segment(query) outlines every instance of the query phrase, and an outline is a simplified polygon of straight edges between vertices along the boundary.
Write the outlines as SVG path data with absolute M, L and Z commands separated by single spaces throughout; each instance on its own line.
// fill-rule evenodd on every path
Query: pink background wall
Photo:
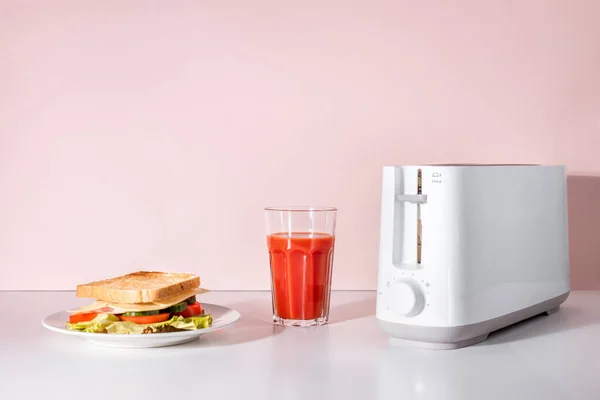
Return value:
M 334 284 L 336 289 L 374 289 L 376 284 L 381 165 L 451 162 L 566 163 L 572 176 L 569 186 L 573 288 L 600 288 L 600 1 L 578 1 L 314 1 L 238 0 L 222 1 L 0 1 L 0 289 L 74 289 L 75 284 L 143 268 L 199 272 L 204 286 L 214 289 L 265 289 L 269 288 L 262 207 L 275 204 L 330 204 L 340 208 Z

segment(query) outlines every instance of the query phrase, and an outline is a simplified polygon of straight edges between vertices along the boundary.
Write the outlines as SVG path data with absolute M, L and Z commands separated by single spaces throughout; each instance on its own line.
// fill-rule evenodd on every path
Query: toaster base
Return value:
M 561 295 L 509 314 L 473 324 L 453 327 L 436 327 L 412 325 L 378 320 L 379 325 L 382 330 L 392 337 L 392 343 L 404 344 L 410 346 L 434 349 L 455 349 L 465 347 L 485 341 L 490 333 L 534 316 L 545 313 L 549 315 L 558 311 L 560 306 L 568 297 L 571 292 L 567 292 Z
M 427 342 L 403 339 L 394 337 L 390 338 L 391 344 L 400 346 L 415 347 L 427 349 L 440 350 L 451 350 L 469 346 L 480 343 L 486 340 L 489 334 L 485 334 L 483 335 L 464 340 L 455 342 Z

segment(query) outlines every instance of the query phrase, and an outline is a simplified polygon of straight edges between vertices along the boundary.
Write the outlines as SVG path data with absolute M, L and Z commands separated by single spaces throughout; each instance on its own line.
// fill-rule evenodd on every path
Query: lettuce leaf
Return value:
M 100 314 L 93 319 L 93 320 L 84 322 L 72 323 L 67 322 L 66 326 L 68 330 L 69 329 L 83 332 L 102 333 L 107 333 L 107 327 L 120 320 L 118 317 L 112 314 Z
M 208 314 L 187 318 L 179 316 L 174 316 L 170 319 L 163 322 L 152 324 L 138 324 L 127 321 L 121 321 L 117 316 L 110 314 L 100 314 L 95 318 L 88 322 L 82 322 L 73 324 L 67 323 L 67 329 L 76 330 L 84 332 L 118 334 L 131 334 L 154 333 L 158 331 L 195 330 L 206 328 L 212 326 L 212 316 Z

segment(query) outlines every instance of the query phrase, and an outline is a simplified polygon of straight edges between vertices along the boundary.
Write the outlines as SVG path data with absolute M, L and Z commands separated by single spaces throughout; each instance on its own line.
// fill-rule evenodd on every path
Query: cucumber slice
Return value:
M 191 304 L 195 303 L 197 300 L 196 301 L 196 297 L 195 295 L 191 297 L 186 300 L 186 301 L 188 305 Z
M 170 307 L 170 312 L 175 313 L 182 312 L 186 309 L 188 305 L 186 301 L 184 301 Z
M 158 310 L 152 310 L 154 311 L 135 312 L 126 312 L 121 315 L 125 316 L 146 316 L 157 315 L 161 312 Z

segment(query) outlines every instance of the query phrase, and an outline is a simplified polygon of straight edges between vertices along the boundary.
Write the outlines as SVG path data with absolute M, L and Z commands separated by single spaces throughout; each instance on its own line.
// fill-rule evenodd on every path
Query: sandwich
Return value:
M 194 274 L 140 271 L 109 279 L 77 285 L 76 297 L 97 299 L 95 303 L 69 311 L 69 319 L 66 323 L 66 329 L 84 332 L 116 334 L 150 334 L 203 329 L 212 326 L 212 316 L 206 313 L 196 296 L 209 291 L 200 287 L 200 278 Z

